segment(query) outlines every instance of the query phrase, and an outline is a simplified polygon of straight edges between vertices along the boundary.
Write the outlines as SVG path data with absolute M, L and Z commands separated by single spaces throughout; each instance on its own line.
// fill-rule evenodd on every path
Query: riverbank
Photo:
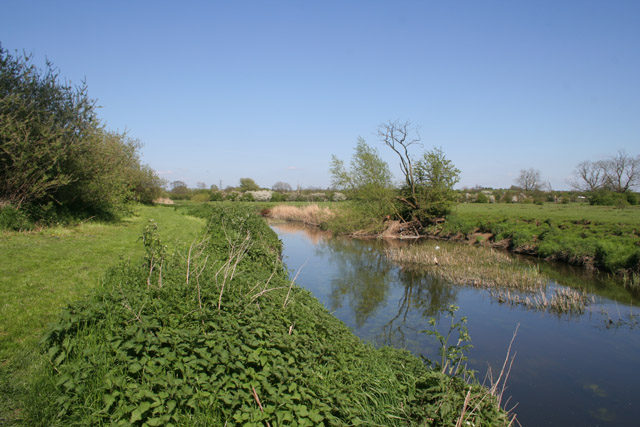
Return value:
M 477 425 L 508 424 L 508 419 L 485 389 L 428 369 L 421 360 L 404 351 L 386 347 L 377 349 L 359 339 L 308 292 L 294 285 L 281 261 L 281 243 L 262 218 L 243 206 L 218 205 L 195 209 L 208 220 L 204 234 L 185 251 L 167 252 L 152 226 L 144 233 L 145 256 L 120 263 L 107 274 L 103 286 L 87 299 L 71 306 L 45 339 L 45 351 L 51 365 L 43 365 L 33 385 L 26 413 L 28 424 L 101 424 L 122 423 L 157 425 L 172 423 L 178 425 L 326 425 L 355 424 L 374 425 L 454 424 L 459 420 Z
M 428 237 L 504 248 L 512 252 L 537 256 L 543 259 L 559 261 L 593 270 L 616 273 L 630 286 L 640 286 L 640 207 L 628 207 L 623 209 L 601 206 L 592 206 L 581 203 L 567 204 L 467 204 L 458 205 L 445 220 L 424 228 L 417 224 L 396 221 L 389 218 L 381 220 L 376 230 L 372 232 L 338 224 L 341 216 L 335 214 L 327 219 L 318 218 L 308 222 L 303 215 L 296 219 L 292 208 L 287 209 L 288 215 L 286 219 L 294 219 L 342 234 L 358 237 L 381 238 L 405 238 Z M 267 215 L 279 219 L 277 208 L 271 208 Z M 343 211 L 349 209 L 349 205 L 341 205 Z

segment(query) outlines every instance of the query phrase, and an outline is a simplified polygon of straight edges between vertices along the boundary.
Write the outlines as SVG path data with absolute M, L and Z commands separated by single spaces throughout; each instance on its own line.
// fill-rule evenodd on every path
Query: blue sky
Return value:
M 378 150 L 400 180 L 396 157 L 375 137 L 378 125 L 389 120 L 409 121 L 420 128 L 424 149 L 439 146 L 462 172 L 460 186 L 510 187 L 521 169 L 537 168 L 554 189 L 567 188 L 566 180 L 580 161 L 604 159 L 622 149 L 635 157 L 640 151 L 640 1 L 541 1 L 58 1 L 3 0 L 0 36 L 4 49 L 31 52 L 38 64 L 49 58 L 71 83 L 87 82 L 90 97 L 98 100 L 100 117 L 111 130 L 125 130 L 143 142 L 142 159 L 169 181 L 182 180 L 195 187 L 196 183 L 236 185 L 241 177 L 251 177 L 264 188 L 282 180 L 294 186 L 328 187 L 331 154 L 349 161 L 359 135 Z

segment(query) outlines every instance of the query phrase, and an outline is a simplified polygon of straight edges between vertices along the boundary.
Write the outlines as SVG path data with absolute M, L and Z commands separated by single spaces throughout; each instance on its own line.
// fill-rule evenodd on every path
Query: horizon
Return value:
M 375 137 L 379 125 L 390 120 L 409 121 L 420 130 L 425 150 L 438 146 L 462 173 L 457 189 L 476 187 L 510 188 L 522 169 L 537 168 L 555 190 L 570 190 L 568 180 L 579 162 L 603 160 L 622 150 L 635 157 L 640 153 L 640 85 L 636 84 L 640 69 L 640 3 L 633 1 L 582 1 L 519 3 L 502 2 L 443 4 L 434 1 L 301 3 L 290 1 L 256 2 L 114 2 L 99 4 L 71 1 L 61 5 L 43 1 L 8 1 L 3 7 L 6 19 L 0 34 L 0 41 L 6 51 L 33 53 L 33 63 L 42 67 L 48 58 L 60 72 L 60 78 L 77 85 L 86 80 L 89 96 L 98 101 L 98 115 L 110 130 L 124 131 L 144 144 L 140 158 L 167 181 L 184 181 L 191 189 L 200 183 L 237 187 L 240 178 L 251 177 L 260 187 L 271 188 L 278 180 L 302 188 L 329 188 L 331 155 L 348 162 L 360 136 L 388 163 L 396 181 L 401 179 L 397 158 Z

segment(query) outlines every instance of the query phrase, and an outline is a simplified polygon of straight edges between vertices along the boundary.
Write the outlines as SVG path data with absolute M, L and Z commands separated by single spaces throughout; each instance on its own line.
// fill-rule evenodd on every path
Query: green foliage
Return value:
M 626 193 L 619 193 L 609 190 L 603 189 L 591 192 L 588 197 L 589 203 L 596 206 L 612 206 L 623 207 L 629 204 L 629 201 Z
M 414 172 L 415 176 L 417 207 L 420 207 L 414 212 L 423 223 L 427 222 L 429 218 L 446 216 L 451 210 L 452 206 L 456 203 L 457 197 L 453 187 L 459 180 L 460 170 L 456 168 L 450 160 L 446 158 L 441 148 L 435 148 L 424 153 L 422 157 L 415 164 Z
M 330 170 L 332 178 L 332 185 L 336 188 L 345 190 L 349 198 L 354 201 L 353 205 L 354 211 L 348 215 L 352 218 L 346 221 L 351 223 L 359 216 L 365 228 L 370 229 L 372 224 L 381 223 L 385 216 L 393 213 L 393 194 L 391 180 L 391 175 L 387 163 L 381 159 L 376 149 L 369 146 L 364 139 L 359 138 L 348 171 L 345 167 L 343 161 L 333 156 Z
M 28 217 L 25 212 L 8 205 L 9 206 L 0 207 L 0 230 L 6 230 L 23 231 L 33 229 L 33 224 Z
M 239 190 L 242 191 L 256 191 L 260 190 L 260 188 L 253 179 L 249 178 L 240 178 L 240 185 Z
M 40 212 L 39 207 L 54 203 L 45 211 L 60 210 L 63 216 L 96 216 L 111 218 L 121 215 L 130 201 L 150 202 L 160 188 L 160 181 L 152 170 L 140 164 L 137 152 L 141 144 L 125 135 L 105 130 L 98 120 L 95 110 L 95 101 L 88 97 L 86 86 L 74 87 L 60 81 L 57 71 L 48 62 L 43 72 L 31 64 L 30 56 L 12 56 L 0 46 L 0 177 L 0 201 L 36 215 Z M 31 216 L 35 220 L 41 220 L 36 216 Z
M 36 425 L 197 425 L 405 425 L 429 422 L 434 425 L 451 425 L 460 416 L 468 388 L 479 392 L 480 388 L 429 369 L 407 352 L 388 348 L 376 349 L 360 341 L 345 325 L 330 314 L 310 293 L 291 284 L 280 260 L 280 241 L 261 218 L 237 204 L 217 204 L 209 208 L 199 207 L 201 214 L 209 218 L 206 233 L 186 253 L 168 254 L 158 239 L 152 222 L 143 235 L 147 251 L 145 262 L 130 261 L 122 263 L 107 274 L 103 287 L 90 298 L 67 309 L 43 342 L 48 363 L 34 385 L 33 396 L 48 396 L 28 407 L 29 423 Z M 509 421 L 490 395 L 479 402 L 469 420 L 477 425 L 495 425 Z

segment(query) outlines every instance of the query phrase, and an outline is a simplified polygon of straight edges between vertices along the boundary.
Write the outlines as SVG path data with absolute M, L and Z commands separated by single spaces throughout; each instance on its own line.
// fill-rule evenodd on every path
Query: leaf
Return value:
M 136 362 L 132 363 L 134 364 L 129 365 L 128 370 L 131 374 L 134 374 L 138 372 L 142 369 L 142 365 L 140 363 Z

